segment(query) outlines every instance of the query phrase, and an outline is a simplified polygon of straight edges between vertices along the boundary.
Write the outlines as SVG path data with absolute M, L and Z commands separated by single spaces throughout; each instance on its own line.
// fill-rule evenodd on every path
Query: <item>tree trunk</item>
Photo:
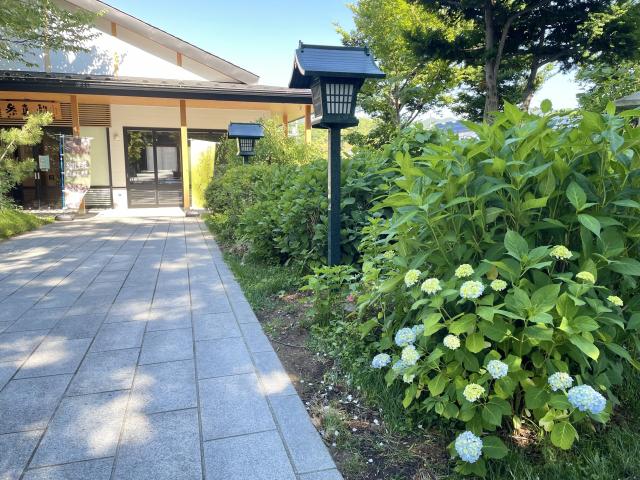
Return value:
M 491 122 L 490 114 L 498 110 L 499 104 L 498 89 L 497 84 L 498 68 L 495 57 L 496 40 L 495 35 L 495 26 L 494 22 L 492 0 L 485 0 L 484 12 L 485 20 L 485 53 L 486 57 L 485 66 L 485 103 L 483 115 L 484 122 Z
M 537 75 L 539 67 L 538 63 L 536 59 L 533 60 L 531 68 L 527 81 L 523 94 L 522 107 L 525 111 L 529 111 L 531 101 L 535 92 L 535 82 Z

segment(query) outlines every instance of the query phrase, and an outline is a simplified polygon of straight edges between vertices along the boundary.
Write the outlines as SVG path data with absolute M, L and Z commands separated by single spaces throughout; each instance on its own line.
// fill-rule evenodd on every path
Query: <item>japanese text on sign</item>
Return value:
M 61 119 L 62 117 L 60 105 L 58 102 L 45 102 L 12 100 L 0 100 L 0 118 L 11 119 L 17 119 L 17 120 L 25 118 L 28 114 L 50 112 L 53 114 L 54 119 Z

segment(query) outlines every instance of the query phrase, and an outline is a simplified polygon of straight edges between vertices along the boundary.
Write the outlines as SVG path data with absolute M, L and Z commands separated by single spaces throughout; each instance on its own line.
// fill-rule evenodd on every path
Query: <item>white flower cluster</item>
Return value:
M 401 354 L 401 360 L 406 364 L 404 365 L 412 366 L 416 364 L 420 357 L 420 353 L 417 350 L 414 345 L 409 345 L 404 347 Z
M 477 299 L 483 294 L 484 290 L 484 286 L 481 282 L 472 280 L 464 282 L 460 288 L 460 296 L 465 299 Z
M 565 390 L 571 387 L 573 383 L 573 379 L 568 373 L 562 372 L 556 372 L 548 377 L 548 383 L 550 386 L 552 391 Z
M 471 265 L 467 264 L 463 264 L 456 268 L 454 275 L 458 278 L 464 278 L 469 277 L 474 274 L 474 270 Z
M 625 305 L 624 304 L 623 300 L 619 297 L 614 295 L 611 295 L 607 297 L 607 300 L 614 305 L 618 307 L 622 307 Z
M 487 365 L 487 370 L 492 377 L 492 378 L 497 379 L 501 378 L 506 376 L 508 372 L 508 365 L 505 363 L 498 360 L 490 360 Z
M 508 285 L 506 281 L 500 279 L 496 279 L 491 282 L 490 287 L 495 291 L 499 292 L 504 291 L 507 287 Z
M 559 260 L 567 260 L 571 258 L 573 254 L 572 253 L 568 248 L 562 245 L 556 245 L 551 249 L 550 256 Z
M 595 283 L 595 278 L 593 274 L 589 272 L 585 271 L 582 271 L 576 274 L 577 279 L 584 281 L 588 283 Z
M 404 279 L 405 284 L 407 287 L 411 287 L 416 284 L 419 279 L 421 274 L 420 270 L 415 269 L 411 269 L 406 272 Z
M 469 383 L 463 391 L 463 395 L 466 400 L 470 402 L 474 402 L 484 395 L 485 391 L 484 387 L 480 385 L 473 383 Z
M 442 287 L 438 278 L 428 278 L 423 282 L 421 286 L 421 290 L 429 295 L 433 295 L 442 290 Z
M 465 431 L 456 438 L 454 445 L 455 450 L 463 461 L 470 463 L 474 463 L 479 459 L 482 454 L 483 443 L 481 439 L 470 431 Z
M 443 342 L 444 346 L 451 350 L 455 350 L 459 348 L 461 344 L 459 337 L 455 335 L 449 334 L 444 337 Z

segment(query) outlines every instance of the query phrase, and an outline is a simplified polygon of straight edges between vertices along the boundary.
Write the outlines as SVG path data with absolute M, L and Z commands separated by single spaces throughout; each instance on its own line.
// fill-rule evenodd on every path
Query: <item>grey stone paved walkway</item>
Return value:
M 217 479 L 332 480 L 342 479 L 251 309 L 203 224 L 193 218 L 149 219 L 94 219 L 55 224 L 0 244 L 0 479 L 135 479 Z

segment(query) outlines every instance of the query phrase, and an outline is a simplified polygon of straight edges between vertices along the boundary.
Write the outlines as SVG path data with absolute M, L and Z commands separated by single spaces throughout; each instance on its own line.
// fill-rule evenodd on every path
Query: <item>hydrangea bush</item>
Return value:
M 450 447 L 460 473 L 485 475 L 485 459 L 503 458 L 509 451 L 501 438 L 513 430 L 532 429 L 561 449 L 569 449 L 578 436 L 579 424 L 607 422 L 618 401 L 611 387 L 622 382 L 625 365 L 640 366 L 626 348 L 635 342 L 637 349 L 640 324 L 638 281 L 640 274 L 639 249 L 640 131 L 628 122 L 637 112 L 616 116 L 611 106 L 606 113 L 577 112 L 570 123 L 558 125 L 552 114 L 534 116 L 507 105 L 492 125 L 470 125 L 478 138 L 433 145 L 407 134 L 395 146 L 395 185 L 376 207 L 378 214 L 367 229 L 362 247 L 364 258 L 358 298 L 361 335 L 375 353 L 371 366 L 384 372 L 387 382 L 405 384 L 403 405 L 419 414 L 436 413 L 460 426 Z

